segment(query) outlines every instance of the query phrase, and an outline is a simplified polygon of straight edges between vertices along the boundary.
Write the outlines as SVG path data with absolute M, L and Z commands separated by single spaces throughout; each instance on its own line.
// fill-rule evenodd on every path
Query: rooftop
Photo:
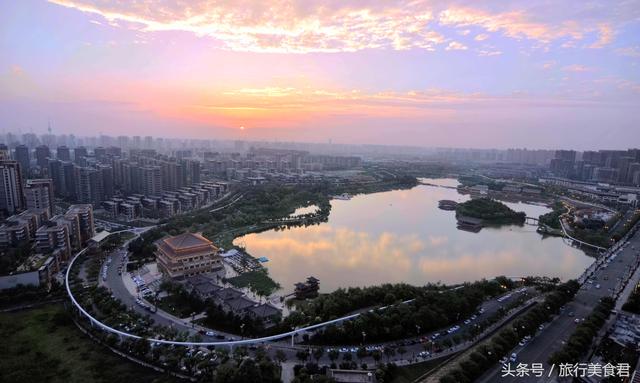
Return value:
M 199 233 L 184 233 L 173 237 L 169 237 L 162 240 L 167 245 L 174 249 L 183 249 L 202 246 L 208 246 L 212 245 L 212 242 L 205 238 Z
M 248 310 L 255 314 L 258 317 L 263 318 L 267 318 L 281 314 L 281 311 L 277 308 L 267 303 L 265 303 L 249 308 Z
M 230 299 L 225 301 L 226 304 L 234 311 L 241 311 L 248 308 L 252 307 L 257 303 L 243 296 L 239 297 Z
M 218 298 L 222 300 L 227 300 L 237 298 L 243 295 L 243 293 L 237 290 L 230 288 L 223 288 L 215 293 Z

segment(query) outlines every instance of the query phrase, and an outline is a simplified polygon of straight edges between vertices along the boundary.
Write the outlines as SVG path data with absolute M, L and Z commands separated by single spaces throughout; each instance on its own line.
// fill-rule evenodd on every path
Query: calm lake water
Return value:
M 282 231 L 273 230 L 236 238 L 235 244 L 244 246 L 255 257 L 267 257 L 269 273 L 283 288 L 284 293 L 292 291 L 294 282 L 304 281 L 311 274 L 320 280 L 322 292 L 329 292 L 341 287 L 373 285 L 388 282 L 404 282 L 419 285 L 431 282 L 455 283 L 494 277 L 500 275 L 515 276 L 538 275 L 567 279 L 579 276 L 593 260 L 581 251 L 566 245 L 560 237 L 544 237 L 535 232 L 536 226 L 505 226 L 482 229 L 478 234 L 456 229 L 455 212 L 439 210 L 438 200 L 449 199 L 461 202 L 469 199 L 453 189 L 421 185 L 408 190 L 401 190 L 354 196 L 351 200 L 333 200 L 328 222 L 316 226 L 294 228 Z M 526 212 L 527 216 L 537 217 L 550 210 L 543 206 L 520 203 L 505 203 L 514 210 Z M 456 179 L 424 179 L 429 183 L 450 186 L 458 185 Z

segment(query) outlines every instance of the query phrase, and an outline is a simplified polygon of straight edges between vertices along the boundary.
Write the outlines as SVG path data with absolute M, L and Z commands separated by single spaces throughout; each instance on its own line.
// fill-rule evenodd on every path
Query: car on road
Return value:
M 215 336 L 215 333 L 212 331 L 207 331 L 205 334 L 206 336 L 213 337 Z
M 595 287 L 596 289 L 600 289 L 601 288 L 600 284 L 596 284 Z
M 450 334 L 455 332 L 459 330 L 460 328 L 460 326 L 458 325 L 456 325 L 454 326 L 448 330 L 447 329 L 447 333 L 449 333 Z
M 516 362 L 517 360 L 517 355 L 516 353 L 512 353 L 510 359 L 509 358 L 510 362 Z
M 574 312 L 569 312 L 568 315 L 569 317 L 573 317 L 575 315 Z
M 464 324 L 467 325 L 471 323 L 471 321 L 472 320 L 468 319 L 464 321 Z

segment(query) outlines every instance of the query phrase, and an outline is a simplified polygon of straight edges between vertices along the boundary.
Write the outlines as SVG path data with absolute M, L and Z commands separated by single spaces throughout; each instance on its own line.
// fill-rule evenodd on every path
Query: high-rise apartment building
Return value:
M 75 173 L 75 169 L 76 165 L 72 162 L 63 162 L 62 166 L 64 179 L 64 197 L 74 200 L 77 198 L 76 189 Z M 55 186 L 54 189 L 55 192 Z
M 114 175 L 113 168 L 108 165 L 98 165 L 97 169 L 101 174 L 102 179 L 103 191 L 102 200 L 112 198 L 114 194 Z
M 94 149 L 94 156 L 96 160 L 96 161 L 100 163 L 105 161 L 106 160 L 107 152 L 106 148 L 102 147 L 97 147 L 95 148 Z
M 7 214 L 12 214 L 24 208 L 23 180 L 22 177 L 20 164 L 16 161 L 10 160 L 0 160 L 0 210 L 5 212 Z
M 64 217 L 69 217 L 69 219 L 73 219 L 73 216 L 77 217 L 79 223 L 80 233 L 80 239 L 81 243 L 85 243 L 95 235 L 95 226 L 93 214 L 93 209 L 92 205 L 88 204 L 79 204 L 75 205 L 71 205 Z
M 142 188 L 141 188 L 140 192 L 148 196 L 160 196 L 163 190 L 162 187 L 162 174 L 160 166 L 148 166 L 140 169 L 142 182 L 141 183 Z
M 48 159 L 51 158 L 51 154 L 48 146 L 44 145 L 41 145 L 36 147 L 35 151 L 36 163 L 41 169 L 48 169 Z
M 54 188 L 52 179 L 28 179 L 26 183 L 24 190 L 26 206 L 29 209 L 43 209 L 47 210 L 49 216 L 53 216 L 54 210 Z
M 30 152 L 29 148 L 25 145 L 17 145 L 14 151 L 15 155 L 14 154 L 14 159 L 20 164 L 23 175 L 25 178 L 28 176 L 30 167 Z
M 67 146 L 59 146 L 56 151 L 56 158 L 61 161 L 71 161 L 70 150 Z
M 64 162 L 58 159 L 49 161 L 48 168 L 49 166 L 48 174 L 53 183 L 53 187 L 55 195 L 63 198 L 66 194 L 66 185 L 64 175 L 64 171 L 63 166 Z
M 61 252 L 62 257 L 61 261 L 70 259 L 71 253 L 71 244 L 69 228 L 67 225 L 59 224 L 55 221 L 48 221 L 38 228 L 35 236 L 36 250 L 41 253 L 51 253 L 57 250 Z
M 4 144 L 0 144 L 0 160 L 10 160 L 11 158 L 9 148 Z
M 86 162 L 86 157 L 88 157 L 88 152 L 86 148 L 81 146 L 74 148 L 74 162 L 80 166 L 84 166 Z
M 87 167 L 75 167 L 74 171 L 76 198 L 78 202 L 92 204 L 98 204 L 104 200 L 104 189 L 102 172 L 96 169 Z

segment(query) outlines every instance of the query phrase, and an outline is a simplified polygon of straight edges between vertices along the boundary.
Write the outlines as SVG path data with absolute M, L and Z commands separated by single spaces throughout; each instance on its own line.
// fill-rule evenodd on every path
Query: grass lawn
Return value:
M 227 281 L 236 287 L 240 288 L 249 287 L 254 291 L 263 296 L 269 296 L 281 286 L 271 279 L 265 271 L 250 271 L 252 272 L 247 272 L 235 277 L 227 279 Z
M 43 382 L 85 383 L 100 382 L 110 383 L 125 382 L 146 382 L 161 383 L 178 382 L 175 378 L 169 377 L 121 358 L 102 346 L 94 342 L 81 332 L 70 319 L 61 304 L 53 304 L 30 310 L 0 314 L 0 336 L 2 343 L 0 350 L 0 382 L 22 383 Z

